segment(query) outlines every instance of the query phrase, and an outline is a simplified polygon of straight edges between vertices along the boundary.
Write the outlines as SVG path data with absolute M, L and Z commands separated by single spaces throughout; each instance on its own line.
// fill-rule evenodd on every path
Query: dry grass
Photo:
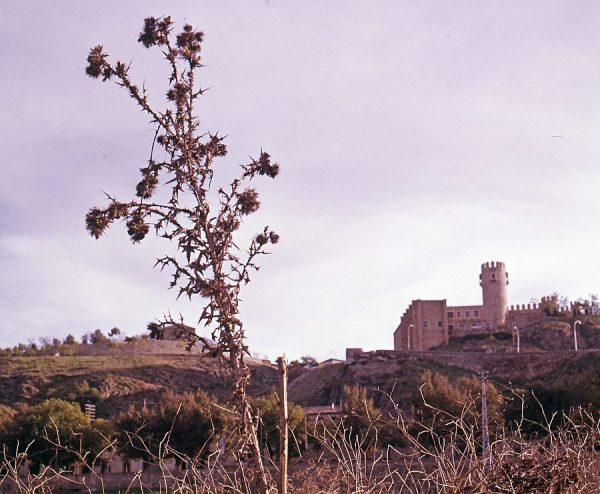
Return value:
M 400 411 L 390 417 L 387 426 L 404 439 L 405 447 L 380 446 L 380 422 L 372 424 L 372 429 L 361 436 L 355 435 L 341 423 L 315 427 L 311 439 L 318 444 L 315 450 L 291 465 L 289 492 L 293 494 L 478 493 L 583 493 L 600 492 L 600 424 L 598 415 L 580 408 L 561 416 L 545 417 L 543 423 L 526 424 L 524 420 L 496 429 L 491 440 L 491 462 L 485 462 L 482 455 L 480 428 L 472 422 L 476 416 L 472 409 L 474 402 L 465 404 L 460 416 L 452 416 L 441 410 L 435 410 L 434 419 L 425 424 L 406 420 Z M 166 438 L 160 454 L 154 457 L 152 468 L 131 475 L 119 491 L 124 492 L 151 490 L 155 492 L 213 494 L 248 494 L 256 492 L 256 480 L 249 462 L 243 461 L 222 461 L 215 452 L 206 460 L 187 457 L 171 449 Z M 47 493 L 68 490 L 87 492 L 114 492 L 112 485 L 92 470 L 100 463 L 100 455 L 93 458 L 79 451 L 80 460 L 92 473 L 78 479 L 64 470 L 45 467 L 37 474 L 18 475 L 27 455 L 26 450 L 11 456 L 5 451 L 1 468 L 0 491 L 20 493 Z M 174 457 L 181 463 L 187 463 L 188 469 L 175 472 L 167 470 L 166 462 Z M 523 433 L 534 425 L 541 433 L 529 437 Z M 277 475 L 275 462 L 270 463 L 272 477 Z

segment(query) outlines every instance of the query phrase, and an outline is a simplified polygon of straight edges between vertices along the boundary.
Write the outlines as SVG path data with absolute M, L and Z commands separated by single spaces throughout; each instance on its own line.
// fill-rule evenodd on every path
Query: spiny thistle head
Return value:
M 179 104 L 184 103 L 189 96 L 190 89 L 191 89 L 189 85 L 182 81 L 174 84 L 167 92 L 167 98 L 169 101 L 173 101 Z
M 183 30 L 177 37 L 177 45 L 180 49 L 187 48 L 195 52 L 199 52 L 201 49 L 201 44 L 203 40 L 204 33 L 200 31 L 194 31 L 193 27 L 189 24 L 185 24 Z
M 110 220 L 107 216 L 105 211 L 95 207 L 95 208 L 90 209 L 86 216 L 86 228 L 90 234 L 97 239 L 102 235 L 110 223 Z
M 117 220 L 126 217 L 128 212 L 128 208 L 127 204 L 121 203 L 113 200 L 106 210 L 106 213 L 110 221 Z
M 256 175 L 267 176 L 271 178 L 275 178 L 279 173 L 280 166 L 276 163 L 271 163 L 270 155 L 263 151 L 260 156 L 258 160 L 252 160 L 252 163 L 244 166 L 244 175 L 248 177 L 253 177 Z
M 128 233 L 133 243 L 137 243 L 144 239 L 147 234 L 149 230 L 149 226 L 145 223 L 142 211 L 135 210 L 126 224 L 128 229 Z
M 258 198 L 258 194 L 255 189 L 251 188 L 247 188 L 241 193 L 237 194 L 237 201 L 240 213 L 240 214 L 244 215 L 248 215 L 254 212 L 259 209 L 260 205 Z
M 103 45 L 98 45 L 91 49 L 87 59 L 88 64 L 86 68 L 86 73 L 93 78 L 98 78 L 102 75 L 104 82 L 112 76 L 112 69 L 110 65 L 107 61 L 107 55 L 103 51 Z
M 137 40 L 147 48 L 149 48 L 155 45 L 162 46 L 168 42 L 168 37 L 172 28 L 173 23 L 171 20 L 170 15 L 162 18 L 149 17 L 144 20 L 144 27 Z
M 266 228 L 265 231 L 255 236 L 255 241 L 260 247 L 269 243 L 274 244 L 278 243 L 279 239 L 279 235 L 273 231 L 269 231 Z
M 156 173 L 149 172 L 145 172 L 145 170 L 142 170 L 143 174 L 142 180 L 137 184 L 136 189 L 136 195 L 143 199 L 149 199 L 153 195 L 155 191 L 159 181 Z

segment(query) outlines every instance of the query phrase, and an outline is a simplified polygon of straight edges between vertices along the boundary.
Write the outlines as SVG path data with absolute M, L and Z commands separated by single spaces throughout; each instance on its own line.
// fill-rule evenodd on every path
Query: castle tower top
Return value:
M 484 270 L 495 269 L 505 269 L 505 263 L 500 261 L 490 261 L 492 262 L 487 262 L 482 264 L 481 267 L 483 273 Z
M 509 283 L 508 274 L 506 271 L 504 262 L 493 261 L 481 264 L 480 285 L 482 288 L 484 317 L 489 321 L 493 323 L 495 327 L 505 325 L 508 308 L 507 297 L 507 286 Z

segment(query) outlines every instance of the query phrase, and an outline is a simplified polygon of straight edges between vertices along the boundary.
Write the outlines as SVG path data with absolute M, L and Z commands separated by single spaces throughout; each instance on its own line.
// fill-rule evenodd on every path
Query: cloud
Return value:
M 511 276 L 509 303 L 526 303 L 530 297 L 557 290 L 574 298 L 598 290 L 599 269 L 593 261 L 600 238 L 598 226 L 600 145 L 597 138 L 600 67 L 594 62 L 600 47 L 596 5 L 553 2 L 527 6 L 380 2 L 375 6 L 363 2 L 225 3 L 182 2 L 170 7 L 173 19 L 201 26 L 206 32 L 201 86 L 210 88 L 199 105 L 202 128 L 228 135 L 229 157 L 218 165 L 225 175 L 264 148 L 283 166 L 277 181 L 257 183 L 263 207 L 246 225 L 246 237 L 266 223 L 282 234 L 280 241 L 244 293 L 243 311 L 252 349 L 264 354 L 341 356 L 345 346 L 390 347 L 392 331 L 412 298 L 446 298 L 453 303 L 476 303 L 480 296 L 477 278 L 480 262 L 504 259 Z M 148 121 L 114 85 L 88 80 L 83 71 L 88 48 L 102 42 L 113 58 L 131 61 L 134 78 L 148 87 L 154 101 L 163 101 L 165 71 L 154 54 L 135 43 L 144 16 L 165 14 L 163 2 L 128 2 L 115 9 L 76 2 L 53 4 L 11 0 L 0 20 L 0 37 L 6 68 L 0 75 L 0 103 L 7 118 L 1 119 L 0 246 L 2 271 L 0 346 L 45 334 L 57 336 L 116 326 L 131 332 L 141 332 L 148 321 L 170 309 L 195 320 L 200 302 L 179 305 L 165 288 L 169 279 L 151 268 L 155 258 L 170 246 L 153 240 L 132 248 L 119 226 L 98 242 L 86 236 L 82 222 L 87 209 L 104 201 L 103 190 L 122 198 L 130 197 L 148 153 L 153 133 Z

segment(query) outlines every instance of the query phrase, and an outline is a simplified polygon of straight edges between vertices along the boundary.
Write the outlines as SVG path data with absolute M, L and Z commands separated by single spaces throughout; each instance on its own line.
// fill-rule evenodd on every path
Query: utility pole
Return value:
M 481 371 L 481 387 L 482 407 L 481 411 L 482 419 L 482 444 L 483 466 L 484 474 L 487 473 L 492 464 L 492 460 L 490 447 L 488 418 L 487 395 L 486 377 L 484 371 Z
M 279 479 L 278 494 L 287 494 L 287 479 L 288 457 L 288 418 L 287 395 L 287 364 L 284 357 L 279 357 L 277 360 L 279 371 L 279 391 L 280 413 L 280 417 L 279 434 L 280 438 L 279 445 Z
M 574 346 L 576 353 L 578 350 L 577 331 L 577 326 L 581 324 L 581 322 L 580 320 L 576 320 L 574 323 L 573 327 L 574 341 Z

